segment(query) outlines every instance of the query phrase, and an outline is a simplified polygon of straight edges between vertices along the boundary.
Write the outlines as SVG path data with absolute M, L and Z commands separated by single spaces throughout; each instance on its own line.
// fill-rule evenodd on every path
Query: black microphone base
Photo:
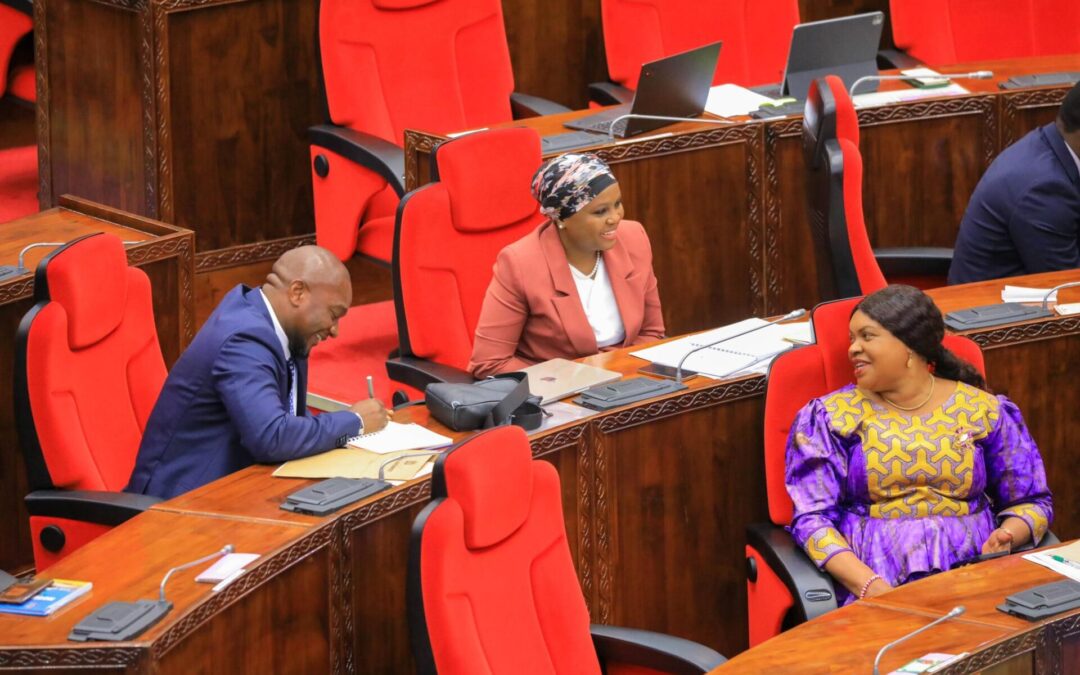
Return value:
M 127 641 L 135 638 L 162 619 L 174 607 L 169 601 L 138 600 L 133 602 L 111 602 L 100 607 L 75 625 L 68 637 L 69 641 Z

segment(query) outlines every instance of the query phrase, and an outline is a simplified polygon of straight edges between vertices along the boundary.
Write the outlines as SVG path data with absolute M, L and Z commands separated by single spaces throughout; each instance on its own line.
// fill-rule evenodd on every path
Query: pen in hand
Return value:
M 375 398 L 373 378 L 370 374 L 366 378 L 368 394 L 371 399 Z

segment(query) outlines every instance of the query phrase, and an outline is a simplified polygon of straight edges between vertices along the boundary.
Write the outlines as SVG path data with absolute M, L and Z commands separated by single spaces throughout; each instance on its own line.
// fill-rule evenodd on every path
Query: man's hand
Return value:
M 983 544 L 981 550 L 983 554 L 995 553 L 1003 551 L 1007 552 L 1011 550 L 1013 539 L 1013 534 L 1003 527 L 999 527 L 991 532 L 987 539 Z
M 353 404 L 349 409 L 362 417 L 363 427 L 361 433 L 365 434 L 376 432 L 384 428 L 393 415 L 392 411 L 388 411 L 378 399 L 371 398 L 369 399 L 363 399 Z

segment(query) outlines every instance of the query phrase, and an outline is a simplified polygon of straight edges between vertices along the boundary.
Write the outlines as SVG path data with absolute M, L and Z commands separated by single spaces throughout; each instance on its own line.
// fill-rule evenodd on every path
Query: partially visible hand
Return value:
M 891 591 L 893 587 L 883 579 L 878 578 L 874 580 L 868 588 L 864 596 L 864 599 L 871 598 Z
M 992 531 L 982 546 L 981 552 L 985 554 L 1011 550 L 1013 538 L 1012 533 L 1005 529 L 999 527 Z
M 363 428 L 362 433 L 372 433 L 380 430 L 385 427 L 392 416 L 392 411 L 388 411 L 378 399 L 371 398 L 358 401 L 351 406 L 350 410 L 360 415 L 363 422 Z

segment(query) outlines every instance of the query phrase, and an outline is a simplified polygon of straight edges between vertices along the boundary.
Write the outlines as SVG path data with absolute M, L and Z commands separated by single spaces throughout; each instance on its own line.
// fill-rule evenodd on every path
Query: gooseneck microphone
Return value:
M 894 75 L 870 75 L 861 77 L 855 80 L 849 89 L 849 95 L 853 97 L 858 86 L 864 82 L 875 81 L 909 80 L 918 79 L 940 79 L 944 80 L 955 79 L 991 79 L 994 75 L 993 71 L 984 70 L 963 73 L 941 74 L 940 77 L 928 76 Z
M 612 119 L 608 127 L 608 132 L 609 138 L 615 138 L 614 133 L 614 128 L 620 121 L 634 119 L 675 122 L 691 122 L 718 125 L 729 125 L 740 124 L 740 122 L 729 120 L 691 117 L 679 117 L 628 113 Z
M 1075 287 L 1080 287 L 1080 281 L 1074 281 L 1072 282 L 1066 282 L 1053 287 L 1044 295 L 1041 306 L 1043 310 L 1048 310 L 1048 304 L 1053 296 L 1060 290 Z
M 806 314 L 806 309 L 800 308 L 776 319 L 771 320 L 733 335 L 727 336 L 706 344 L 698 346 L 688 351 L 680 360 L 676 368 L 676 382 L 682 384 L 683 367 L 688 357 L 697 352 L 762 329 L 772 325 L 800 318 Z M 754 364 L 752 363 L 747 366 L 741 367 L 739 371 Z
M 166 603 L 165 588 L 169 579 L 174 573 L 224 556 L 233 553 L 235 549 L 232 544 L 227 544 L 220 550 L 191 562 L 178 566 L 174 567 L 167 571 L 160 584 L 159 589 L 159 602 Z
M 25 256 L 27 252 L 35 248 L 44 247 L 60 247 L 65 245 L 69 242 L 36 242 L 28 245 L 21 249 L 18 255 L 17 266 L 5 265 L 0 265 L 0 280 L 24 274 L 28 271 L 25 265 Z M 122 243 L 127 246 L 139 243 L 134 241 L 126 241 Z
M 68 639 L 72 641 L 127 641 L 135 638 L 162 619 L 173 607 L 172 603 L 166 600 L 165 587 L 169 579 L 174 573 L 209 561 L 231 553 L 235 550 L 232 544 L 228 544 L 219 550 L 196 560 L 170 569 L 165 574 L 159 586 L 159 596 L 157 600 L 114 601 L 107 603 L 96 609 L 76 624 L 69 634 Z
M 948 613 L 926 625 L 917 629 L 886 645 L 879 651 L 875 659 L 873 667 L 873 675 L 879 675 L 879 669 L 880 661 L 883 656 L 889 649 L 943 622 L 949 619 L 957 617 L 965 612 L 965 607 L 961 605 L 953 608 Z

